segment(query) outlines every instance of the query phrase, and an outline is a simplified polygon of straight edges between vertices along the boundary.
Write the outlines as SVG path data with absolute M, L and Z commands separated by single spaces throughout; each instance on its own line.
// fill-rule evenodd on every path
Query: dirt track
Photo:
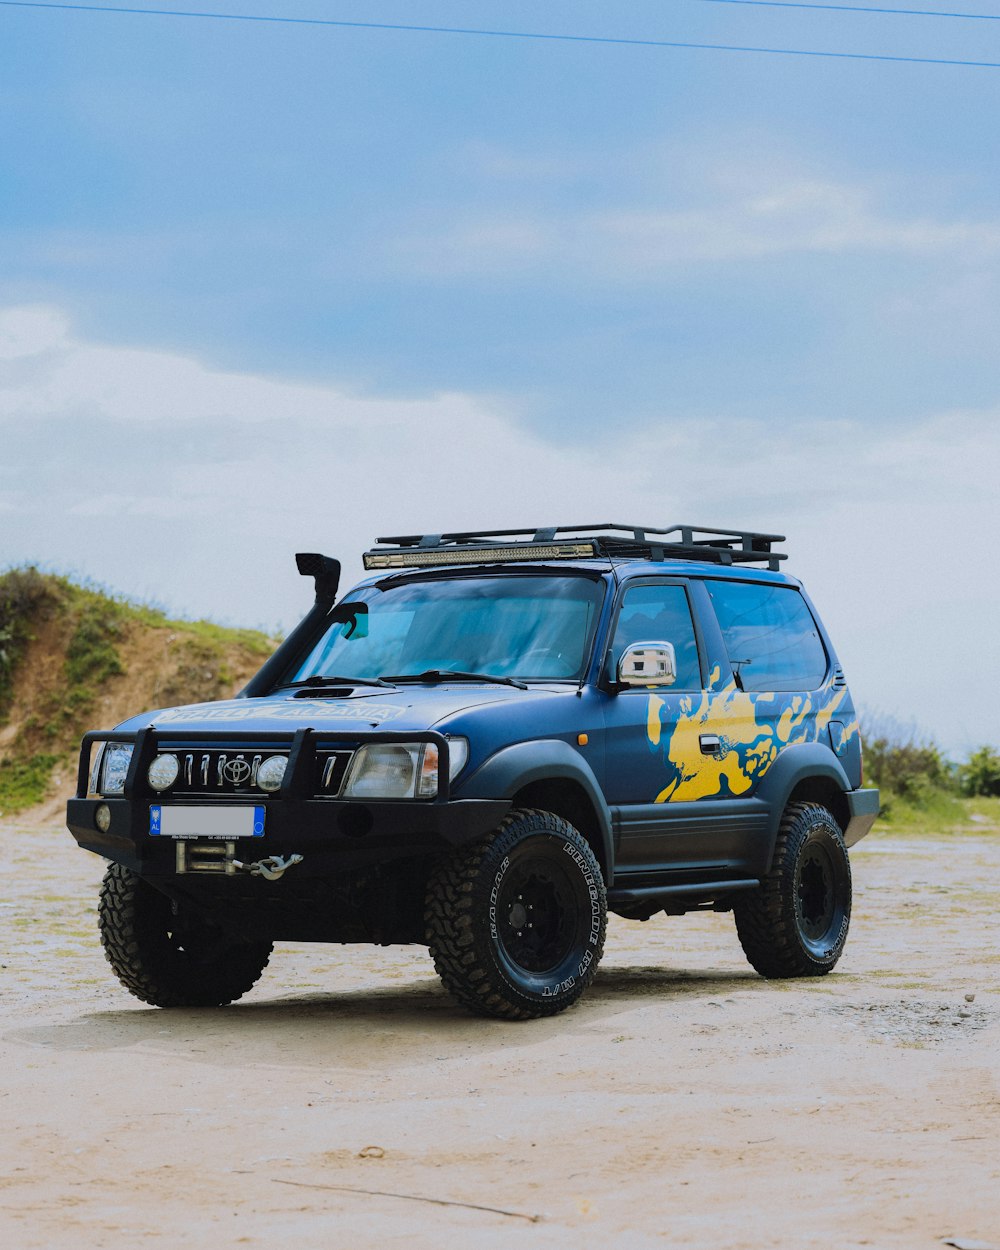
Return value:
M 165 1012 L 142 1006 L 118 987 L 98 946 L 94 906 L 102 865 L 53 823 L 37 829 L 0 820 L 2 955 L 0 1241 L 4 1247 L 269 1247 L 618 1247 L 793 1248 L 934 1247 L 948 1237 L 1000 1247 L 1000 832 L 929 838 L 870 837 L 854 853 L 856 907 L 847 952 L 834 975 L 812 982 L 765 983 L 745 963 L 728 915 L 612 923 L 602 971 L 583 1004 L 556 1019 L 520 1026 L 475 1020 L 455 1008 L 439 987 L 423 949 L 279 947 L 260 985 L 241 1003 L 222 1010 Z

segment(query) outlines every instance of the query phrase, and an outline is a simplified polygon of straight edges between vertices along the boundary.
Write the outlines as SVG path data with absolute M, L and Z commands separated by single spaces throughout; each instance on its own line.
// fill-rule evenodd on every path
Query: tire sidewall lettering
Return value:
M 579 868 L 588 892 L 590 903 L 590 915 L 591 925 L 587 941 L 589 946 L 595 948 L 601 944 L 602 922 L 602 911 L 600 893 L 597 881 L 585 857 L 578 848 L 568 841 L 564 841 L 562 851 L 567 854 Z M 592 960 L 592 952 L 588 950 L 580 965 L 578 975 L 582 975 Z
M 496 905 L 501 885 L 510 865 L 510 858 L 507 854 L 503 859 L 493 879 L 489 897 L 488 916 L 489 929 L 491 938 L 495 942 L 499 940 Z
M 577 977 L 571 976 L 551 986 L 543 986 L 541 993 L 543 998 L 552 997 L 556 997 L 569 991 L 575 986 Z

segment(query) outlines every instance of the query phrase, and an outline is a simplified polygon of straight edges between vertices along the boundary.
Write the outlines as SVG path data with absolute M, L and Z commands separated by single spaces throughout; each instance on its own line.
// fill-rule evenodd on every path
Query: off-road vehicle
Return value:
M 767 978 L 829 973 L 844 950 L 851 905 L 850 846 L 867 833 L 878 812 L 878 791 L 862 788 L 861 744 L 851 696 L 831 643 L 799 583 L 779 572 L 781 536 L 683 525 L 662 529 L 609 525 L 383 538 L 363 557 L 370 576 L 338 602 L 339 562 L 323 555 L 298 555 L 298 571 L 315 579 L 315 605 L 235 700 L 151 711 L 84 738 L 68 824 L 80 845 L 110 860 L 98 907 L 102 942 L 116 975 L 133 995 L 159 1007 L 224 1005 L 248 991 L 264 970 L 275 941 L 427 945 L 446 989 L 472 1012 L 515 1020 L 554 1014 L 575 1002 L 593 980 L 603 950 L 608 910 L 633 921 L 703 909 L 732 912 L 746 957 Z

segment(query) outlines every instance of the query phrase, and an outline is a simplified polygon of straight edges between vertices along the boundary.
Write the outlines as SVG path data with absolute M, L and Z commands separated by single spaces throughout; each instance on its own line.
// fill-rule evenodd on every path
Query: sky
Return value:
M 956 756 L 1000 737 L 996 635 L 1000 438 L 1000 68 L 58 9 L 0 3 L 0 569 L 32 561 L 186 615 L 286 630 L 309 605 L 309 585 L 294 574 L 293 552 L 318 549 L 343 559 L 346 584 L 360 573 L 360 554 L 381 533 L 604 522 L 754 527 L 787 535 L 787 570 L 802 578 L 823 616 L 865 714 L 911 725 Z M 1000 3 L 958 6 L 989 21 L 699 0 L 525 4 L 512 0 L 221 0 L 168 5 L 139 0 L 130 7 L 938 59 L 1000 62 Z

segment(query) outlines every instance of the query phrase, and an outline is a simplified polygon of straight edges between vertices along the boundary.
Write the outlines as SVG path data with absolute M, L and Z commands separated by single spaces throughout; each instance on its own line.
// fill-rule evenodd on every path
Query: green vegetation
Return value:
M 961 767 L 960 775 L 963 792 L 971 796 L 1000 796 L 1000 753 L 988 746 L 984 746 L 971 754 L 966 764 Z
M 228 629 L 210 622 L 174 620 L 155 607 L 133 603 L 93 585 L 83 585 L 29 566 L 0 573 L 0 726 L 8 725 L 5 748 L 0 749 L 0 811 L 10 814 L 43 800 L 55 766 L 72 767 L 79 736 L 99 719 L 111 724 L 142 707 L 164 706 L 223 698 L 273 651 L 274 640 L 254 630 Z M 136 669 L 129 687 L 120 685 L 130 666 Z
M 1000 804 L 995 801 L 1000 794 L 1000 753 L 985 745 L 972 753 L 967 761 L 957 764 L 947 759 L 935 744 L 919 736 L 915 730 L 902 728 L 893 722 L 879 722 L 865 727 L 863 735 L 866 783 L 879 787 L 882 806 L 881 820 L 894 827 L 937 832 L 958 826 L 1000 826 Z
M 0 811 L 6 814 L 16 813 L 41 802 L 46 796 L 53 769 L 60 759 L 55 755 L 42 753 L 23 758 L 12 758 L 0 762 Z
M 14 674 L 28 644 L 33 636 L 33 625 L 49 615 L 57 602 L 53 580 L 41 574 L 34 567 L 14 569 L 0 576 L 0 724 L 5 722 L 9 712 L 13 691 Z
M 893 828 L 935 833 L 967 824 L 969 819 L 966 801 L 956 794 L 933 788 L 929 788 L 920 792 L 904 796 L 880 789 L 882 809 L 879 819 Z
M 123 635 L 129 613 L 128 605 L 96 589 L 77 585 L 65 578 L 42 573 L 33 566 L 9 570 L 0 576 L 0 719 L 9 716 L 14 689 L 14 678 L 30 644 L 40 637 L 42 631 L 52 626 L 64 640 L 64 670 L 66 684 L 78 692 L 85 691 L 86 697 L 77 701 L 78 713 L 89 705 L 101 684 L 110 676 L 125 672 L 116 645 Z
M 116 647 L 124 628 L 126 610 L 123 605 L 90 592 L 84 592 L 84 599 L 77 605 L 74 628 L 66 650 L 65 673 L 67 680 L 75 686 L 95 687 L 100 685 L 109 677 L 125 672 Z
M 270 655 L 275 645 L 275 639 L 258 630 L 223 626 L 208 620 L 189 620 L 169 617 L 161 609 L 151 605 L 135 603 L 126 599 L 113 599 L 112 601 L 124 607 L 130 617 L 138 624 L 156 628 L 164 628 L 182 631 L 197 638 L 211 648 L 231 648 L 235 646 L 244 648 L 263 659 Z

